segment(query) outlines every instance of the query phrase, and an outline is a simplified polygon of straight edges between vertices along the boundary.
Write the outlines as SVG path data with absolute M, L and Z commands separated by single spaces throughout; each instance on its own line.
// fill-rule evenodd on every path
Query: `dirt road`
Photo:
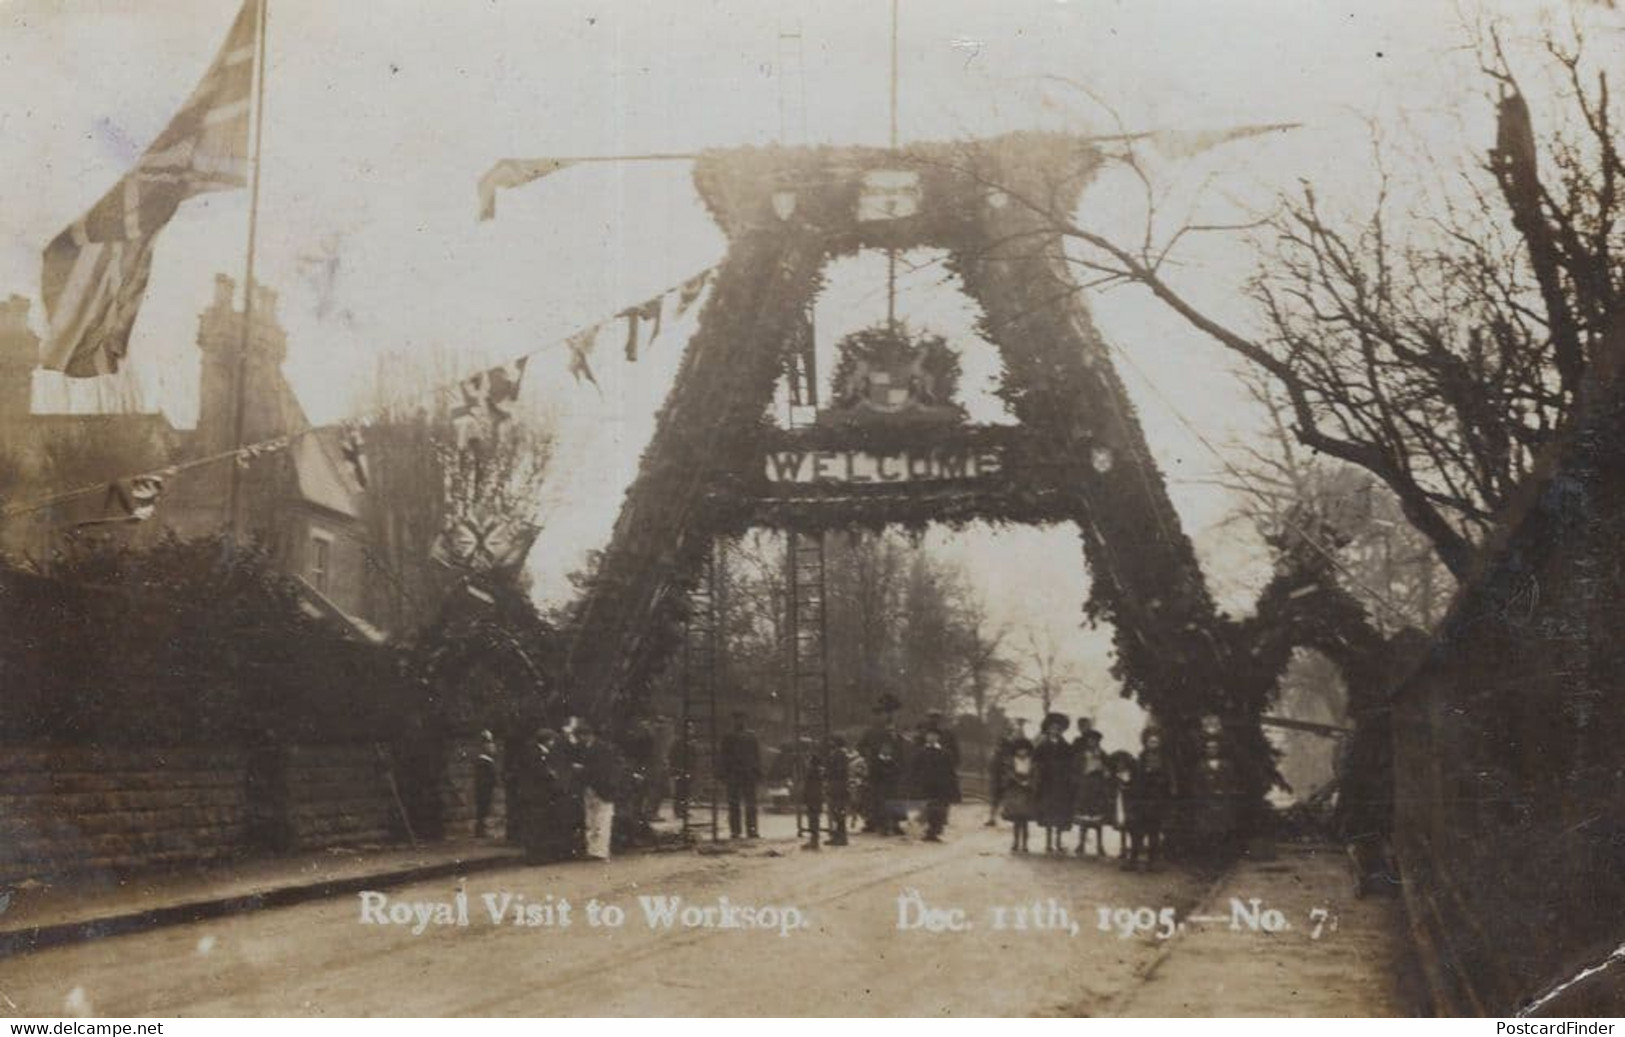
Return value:
M 471 876 L 461 891 L 455 882 L 431 883 L 122 937 L 0 961 L 0 993 L 19 1015 L 184 1015 L 972 1015 L 1092 1014 L 1129 1008 L 1147 970 L 1176 954 L 1185 934 L 1160 940 L 1161 920 L 1127 937 L 1099 929 L 1104 905 L 1109 925 L 1133 929 L 1168 908 L 1181 919 L 1217 891 L 1212 879 L 1185 870 L 1126 874 L 1112 862 L 1009 855 L 1005 832 L 982 829 L 967 814 L 940 845 L 856 837 L 852 846 L 809 854 L 787 841 L 760 843 L 730 854 L 672 853 L 533 869 L 517 868 Z

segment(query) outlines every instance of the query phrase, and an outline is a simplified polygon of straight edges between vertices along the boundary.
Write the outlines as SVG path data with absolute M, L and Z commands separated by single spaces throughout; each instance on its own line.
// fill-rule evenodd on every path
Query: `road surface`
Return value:
M 478 873 L 464 883 L 435 882 L 114 938 L 0 961 L 0 1011 L 29 1016 L 92 1015 L 1001 1015 L 1198 1014 L 1232 1004 L 1206 994 L 1230 955 L 1255 1004 L 1291 1011 L 1296 963 L 1334 952 L 1338 940 L 1391 925 L 1380 907 L 1357 923 L 1344 888 L 1304 891 L 1302 876 L 1282 869 L 1257 880 L 1299 886 L 1281 908 L 1291 929 L 1230 931 L 1227 877 L 1176 868 L 1151 874 L 1123 872 L 1112 861 L 1010 855 L 1006 830 L 983 829 L 967 807 L 940 845 L 855 835 L 852 846 L 810 854 L 786 839 L 751 843 L 724 855 L 683 852 Z M 1387 989 L 1394 965 L 1387 931 L 1365 936 L 1351 975 L 1321 965 L 1317 1011 L 1377 1015 L 1398 1010 Z M 1183 946 L 1203 939 L 1197 987 L 1175 989 Z M 1305 912 L 1322 903 L 1344 920 L 1338 932 L 1311 939 Z M 1139 932 L 1100 931 L 1102 906 L 1110 924 Z M 645 910 L 678 909 L 651 925 Z M 1332 873 L 1321 867 L 1315 881 L 1333 888 Z M 1184 923 L 1205 912 L 1225 923 Z M 1229 934 L 1222 945 L 1203 935 L 1217 928 Z M 1246 893 L 1273 904 L 1269 889 Z

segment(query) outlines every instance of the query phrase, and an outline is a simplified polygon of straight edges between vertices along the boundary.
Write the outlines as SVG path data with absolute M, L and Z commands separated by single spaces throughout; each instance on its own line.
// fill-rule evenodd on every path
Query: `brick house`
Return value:
M 0 499 L 20 503 L 222 454 L 235 446 L 291 437 L 286 447 L 237 463 L 226 459 L 169 474 L 154 518 L 142 523 L 109 521 L 120 513 L 105 488 L 8 521 L 0 529 L 0 549 L 11 561 L 47 571 L 52 556 L 69 536 L 115 536 L 137 545 L 154 542 L 168 529 L 190 539 L 230 528 L 231 480 L 236 477 L 242 530 L 269 546 L 281 569 L 302 584 L 309 609 L 342 623 L 358 638 L 377 641 L 384 637 L 365 620 L 368 569 L 362 488 L 342 456 L 338 429 L 314 429 L 282 372 L 287 336 L 276 318 L 276 293 L 257 284 L 245 363 L 239 440 L 235 384 L 245 314 L 233 304 L 237 285 L 229 276 L 217 275 L 213 303 L 200 314 L 197 343 L 201 356 L 199 411 L 195 429 L 178 429 L 161 413 L 95 414 L 33 414 L 31 380 L 38 363 L 40 340 L 28 329 L 29 300 L 14 296 L 0 305 Z

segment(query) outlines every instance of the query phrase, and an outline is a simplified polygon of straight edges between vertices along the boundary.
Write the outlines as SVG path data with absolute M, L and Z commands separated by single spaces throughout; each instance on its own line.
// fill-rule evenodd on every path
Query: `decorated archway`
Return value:
M 687 587 L 699 571 L 713 537 L 760 524 L 800 531 L 973 519 L 1077 525 L 1092 579 L 1086 614 L 1114 627 L 1119 677 L 1166 730 L 1176 768 L 1195 755 L 1201 715 L 1232 712 L 1240 689 L 1229 689 L 1222 623 L 1109 353 L 1090 319 L 1050 214 L 1071 213 L 1102 158 L 1091 144 L 1069 135 L 1017 134 L 988 141 L 884 149 L 748 149 L 705 154 L 696 162 L 695 183 L 730 245 L 579 616 L 566 668 L 573 708 L 608 719 L 631 708 L 656 665 L 678 646 Z M 981 334 L 1000 351 L 1004 369 L 1000 393 L 1020 426 L 1011 428 L 905 421 L 856 422 L 785 431 L 762 419 L 828 261 L 864 248 L 905 249 L 940 248 L 982 311 Z

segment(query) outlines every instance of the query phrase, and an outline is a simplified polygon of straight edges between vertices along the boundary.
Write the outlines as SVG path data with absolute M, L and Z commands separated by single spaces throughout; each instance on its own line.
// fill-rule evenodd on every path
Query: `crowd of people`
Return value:
M 952 731 L 944 728 L 942 711 L 932 711 L 909 733 L 896 726 L 900 703 L 888 695 L 876 710 L 886 718 L 867 731 L 854 748 L 838 733 L 822 744 L 804 738 L 788 748 L 795 765 L 786 769 L 795 776 L 808 850 L 825 846 L 847 845 L 849 824 L 861 821 L 864 831 L 888 835 L 899 834 L 911 808 L 917 806 L 924 819 L 927 841 L 939 841 L 948 819 L 949 805 L 959 801 L 959 745 Z M 719 740 L 717 769 L 727 799 L 729 835 L 734 839 L 758 837 L 758 792 L 764 773 L 762 749 L 743 712 L 735 712 L 732 729 Z M 679 814 L 686 808 L 686 790 L 691 781 L 685 761 L 677 761 L 673 769 L 677 779 Z
M 1153 725 L 1142 733 L 1140 751 L 1106 751 L 1090 717 L 1080 717 L 1070 739 L 1068 716 L 1054 712 L 1043 717 L 1037 738 L 1028 738 L 1022 719 L 997 745 L 990 757 L 988 826 L 1010 823 L 1012 853 L 1028 853 L 1032 826 L 1044 829 L 1046 855 L 1068 854 L 1067 834 L 1076 828 L 1075 856 L 1089 854 L 1091 832 L 1096 856 L 1107 856 L 1105 828 L 1120 832 L 1119 852 L 1124 868 L 1156 867 L 1174 787 L 1161 735 Z M 647 725 L 639 725 L 612 744 L 584 720 L 574 720 L 560 731 L 544 728 L 503 755 L 509 833 L 536 862 L 566 858 L 608 859 L 612 846 L 652 838 L 664 792 L 654 775 L 655 740 Z M 838 734 L 821 744 L 805 739 L 790 747 L 807 849 L 847 845 L 850 825 L 883 837 L 903 837 L 907 821 L 918 819 L 926 842 L 941 842 L 954 804 L 962 802 L 960 744 L 939 710 L 931 710 L 910 729 L 900 725 L 901 702 L 888 694 L 875 706 L 876 720 L 852 746 Z M 764 774 L 762 745 L 741 711 L 716 745 L 715 774 L 726 796 L 729 836 L 734 839 L 758 838 L 758 793 Z M 497 747 L 487 731 L 475 767 L 476 833 L 484 836 L 498 778 Z M 667 770 L 675 811 L 683 817 L 694 785 L 693 737 L 676 738 Z M 1215 740 L 1212 767 L 1215 787 L 1224 779 Z
M 1027 737 L 1023 720 L 997 746 L 990 758 L 988 827 L 1002 819 L 1011 825 L 1013 853 L 1028 853 L 1030 830 L 1035 824 L 1045 832 L 1045 853 L 1056 855 L 1068 852 L 1066 836 L 1075 827 L 1079 834 L 1072 852 L 1081 857 L 1089 852 L 1091 832 L 1096 856 L 1106 856 L 1105 828 L 1113 827 L 1121 834 L 1119 851 L 1126 869 L 1155 868 L 1160 853 L 1164 823 L 1175 789 L 1160 733 L 1152 726 L 1143 732 L 1140 752 L 1106 751 L 1090 717 L 1078 718 L 1076 737 L 1068 739 L 1070 720 L 1062 713 L 1045 715 L 1036 740 Z M 959 743 L 953 731 L 943 726 L 943 713 L 933 709 L 910 731 L 899 724 L 900 702 L 886 695 L 876 706 L 877 722 L 866 731 L 853 751 L 835 736 L 823 752 L 809 751 L 802 798 L 813 835 L 808 848 L 817 848 L 820 811 L 840 820 L 831 825 L 832 844 L 844 844 L 846 815 L 850 806 L 867 830 L 883 836 L 902 836 L 904 822 L 915 813 L 923 820 L 925 841 L 940 842 L 953 804 L 961 802 Z
M 1144 730 L 1139 755 L 1124 750 L 1105 752 L 1102 735 L 1087 717 L 1077 719 L 1077 735 L 1068 741 L 1069 717 L 1059 713 L 1045 715 L 1036 741 L 1025 736 L 1025 722 L 1018 720 L 1016 730 L 1000 742 L 989 763 L 990 802 L 987 826 L 994 826 L 1000 816 L 1012 825 L 1012 853 L 1029 853 L 1029 834 L 1034 823 L 1045 830 L 1045 854 L 1066 854 L 1066 835 L 1074 826 L 1079 833 L 1074 852 L 1078 857 L 1087 854 L 1091 832 L 1095 835 L 1095 854 L 1106 856 L 1104 830 L 1111 826 L 1121 834 L 1120 853 L 1125 868 L 1156 867 L 1168 805 L 1173 793 L 1172 777 L 1159 732 L 1154 727 Z
M 642 745 L 644 731 L 632 731 L 619 747 L 604 739 L 590 722 L 575 718 L 561 730 L 543 727 L 530 738 L 510 743 L 500 771 L 504 786 L 508 839 L 521 844 L 528 860 L 540 862 L 579 857 L 591 860 L 608 860 L 613 844 L 626 842 L 649 829 L 647 756 L 653 753 L 652 736 L 647 747 Z M 481 749 L 475 761 L 475 836 L 486 836 L 499 772 L 496 742 L 489 731 L 481 733 Z
M 849 790 L 865 830 L 884 836 L 902 836 L 904 824 L 916 804 L 925 823 L 925 841 L 939 842 L 949 820 L 950 805 L 962 801 L 959 773 L 961 757 L 957 736 L 943 724 L 943 712 L 931 709 L 911 731 L 904 731 L 899 722 L 901 702 L 889 694 L 882 697 L 875 710 L 879 718 L 863 735 L 849 759 L 856 781 L 849 780 Z

